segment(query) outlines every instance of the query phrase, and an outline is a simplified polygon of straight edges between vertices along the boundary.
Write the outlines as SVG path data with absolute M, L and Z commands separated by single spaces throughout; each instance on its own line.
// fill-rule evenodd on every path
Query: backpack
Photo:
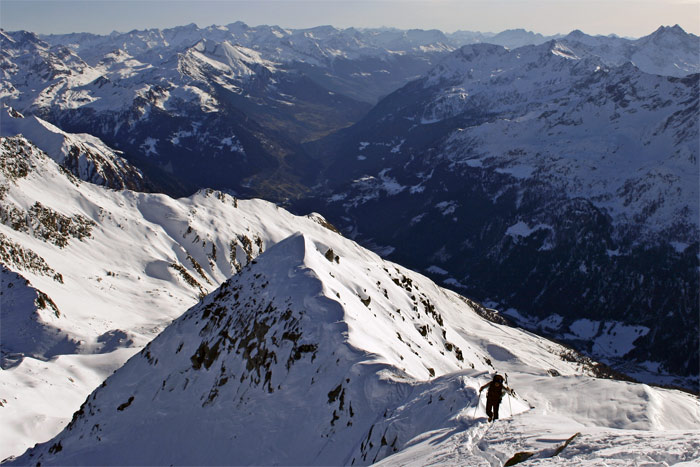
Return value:
M 502 399 L 505 388 L 503 384 L 504 380 L 501 375 L 495 375 L 489 387 L 487 394 L 487 398 L 492 399 L 496 399 L 500 401 Z

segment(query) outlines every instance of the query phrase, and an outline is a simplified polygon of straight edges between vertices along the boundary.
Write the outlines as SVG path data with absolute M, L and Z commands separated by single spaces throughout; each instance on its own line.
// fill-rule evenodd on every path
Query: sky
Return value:
M 338 27 L 383 27 L 437 29 L 447 32 L 458 30 L 498 32 L 508 29 L 522 28 L 547 35 L 567 33 L 577 28 L 588 34 L 615 34 L 626 37 L 639 37 L 650 34 L 661 25 L 670 26 L 678 24 L 688 32 L 700 35 L 700 0 L 400 0 L 87 0 L 0 0 L 0 28 L 11 31 L 22 29 L 41 34 L 81 32 L 108 34 L 113 31 L 126 32 L 134 29 L 165 28 L 195 23 L 200 27 L 243 21 L 251 26 L 265 24 L 293 28 L 303 28 L 329 24 Z

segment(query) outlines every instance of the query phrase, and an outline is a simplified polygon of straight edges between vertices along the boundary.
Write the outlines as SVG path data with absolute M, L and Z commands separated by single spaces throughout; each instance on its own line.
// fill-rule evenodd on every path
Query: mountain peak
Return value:
M 656 35 L 669 34 L 686 36 L 687 32 L 679 25 L 677 24 L 673 26 L 661 26 L 651 35 Z
M 273 246 L 260 256 L 256 261 L 256 269 L 267 269 L 267 274 L 276 275 L 279 273 L 286 275 L 291 274 L 290 270 L 304 266 L 304 261 L 311 246 L 309 240 L 300 232 L 296 232 Z
M 507 53 L 507 49 L 503 46 L 484 42 L 485 43 L 478 43 L 466 45 L 460 48 L 458 53 L 466 60 L 471 60 L 479 56 L 488 56 L 494 52 L 500 54 Z
M 685 53 L 688 57 L 685 61 L 690 64 L 696 63 L 700 46 L 698 37 L 692 34 L 688 34 L 683 28 L 676 24 L 673 26 L 661 26 L 651 34 L 637 40 L 636 45 L 646 47 L 652 46 L 653 50 L 660 49 L 672 49 L 679 53 Z M 656 53 L 660 55 L 667 54 L 664 50 L 658 50 Z
M 7 45 L 11 47 L 26 47 L 31 44 L 32 48 L 40 47 L 41 48 L 48 48 L 48 44 L 41 39 L 38 35 L 32 32 L 23 30 L 8 32 L 3 29 L 0 33 L 0 44 L 4 43 L 3 46 Z
M 578 29 L 572 31 L 565 37 L 568 39 L 579 39 L 589 36 L 582 31 Z
M 242 21 L 236 21 L 225 26 L 230 29 L 233 28 L 249 29 L 249 25 L 246 23 Z
M 509 29 L 502 31 L 494 36 L 495 37 L 518 36 L 537 36 L 541 37 L 541 34 L 530 31 L 523 28 L 516 28 L 514 29 Z
M 340 31 L 340 30 L 331 25 L 321 25 L 310 28 L 306 30 L 310 32 L 324 33 L 328 34 L 332 33 L 336 33 Z

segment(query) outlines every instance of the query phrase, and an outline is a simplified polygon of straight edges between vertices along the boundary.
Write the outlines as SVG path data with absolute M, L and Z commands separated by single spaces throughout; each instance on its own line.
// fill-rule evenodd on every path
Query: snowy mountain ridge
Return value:
M 641 70 L 651 74 L 666 76 L 681 77 L 700 72 L 700 68 L 697 58 L 700 38 L 693 34 L 688 34 L 679 26 L 662 26 L 649 35 L 635 40 L 631 40 L 614 37 L 590 36 L 578 31 L 574 31 L 563 37 L 557 39 L 579 55 L 595 55 L 599 57 L 609 66 L 619 66 L 625 63 L 631 63 Z
M 3 450 L 0 457 L 15 454 L 34 443 L 54 435 L 67 422 L 85 396 L 126 360 L 159 333 L 168 323 L 274 243 L 301 229 L 307 231 L 326 230 L 322 216 L 296 217 L 262 200 L 243 201 L 213 190 L 204 190 L 188 198 L 177 200 L 161 195 L 111 190 L 79 180 L 23 137 L 0 139 L 0 259 L 2 263 L 1 360 L 0 384 L 3 400 Z M 52 406 L 54 396 L 63 402 Z
M 217 42 L 227 41 L 260 51 L 272 60 L 285 63 L 299 61 L 317 64 L 338 58 L 355 59 L 371 56 L 389 57 L 393 54 L 446 50 L 453 50 L 449 39 L 440 31 L 365 30 L 352 28 L 340 30 L 329 25 L 297 30 L 271 26 L 250 27 L 241 21 L 224 26 L 212 26 L 200 28 L 193 24 L 162 30 L 154 29 L 124 33 L 116 33 L 106 36 L 77 34 L 41 36 L 51 44 L 63 44 L 74 48 L 91 60 L 110 50 L 115 45 L 131 54 L 149 53 L 154 49 L 170 48 L 177 49 L 190 47 L 204 38 Z
M 201 29 L 193 25 L 163 30 L 133 31 L 129 33 L 104 36 L 79 35 L 43 36 L 49 43 L 30 33 L 3 33 L 4 45 L 11 51 L 12 47 L 31 45 L 35 54 L 51 64 L 43 67 L 53 77 L 67 74 L 85 78 L 74 80 L 70 86 L 83 86 L 101 75 L 114 80 L 114 73 L 110 71 L 110 54 L 125 54 L 133 59 L 130 74 L 140 73 L 152 67 L 161 68 L 168 60 L 167 55 L 184 52 L 203 43 L 228 44 L 241 50 L 254 49 L 258 55 L 256 63 L 292 63 L 296 62 L 318 65 L 329 59 L 340 57 L 350 60 L 360 60 L 363 55 L 378 56 L 388 59 L 394 54 L 434 52 L 450 52 L 466 44 L 451 40 L 439 31 L 358 30 L 354 29 L 341 30 L 331 27 L 319 27 L 306 30 L 288 30 L 277 27 L 262 26 L 252 29 L 241 22 L 225 26 L 213 26 Z M 632 62 L 643 71 L 669 76 L 685 76 L 700 70 L 697 54 L 700 38 L 686 33 L 679 27 L 661 27 L 651 35 L 633 41 L 614 37 L 591 36 L 575 31 L 557 40 L 581 56 L 597 56 L 608 66 Z M 27 59 L 16 63 L 23 55 L 7 51 L 8 58 L 16 66 L 27 68 Z M 84 105 L 85 93 L 78 92 L 79 98 L 63 104 L 71 107 Z M 122 76 L 129 61 L 119 60 Z M 244 58 L 250 61 L 252 53 L 244 52 Z M 238 63 L 234 67 L 245 71 L 245 66 Z M 11 95 L 18 97 L 16 87 Z M 85 62 L 77 54 L 85 55 Z M 515 48 L 528 45 L 524 43 Z
M 369 465 L 382 460 L 389 465 L 416 465 L 427 461 L 465 465 L 502 464 L 524 450 L 544 459 L 576 429 L 582 434 L 562 462 L 643 461 L 651 457 L 671 462 L 694 461 L 700 456 L 700 446 L 692 440 L 697 432 L 698 400 L 689 394 L 588 377 L 589 369 L 565 358 L 567 349 L 528 333 L 484 320 L 464 298 L 437 287 L 425 278 L 388 262 L 331 232 L 319 231 L 320 236 L 297 233 L 273 246 L 176 321 L 90 395 L 66 429 L 55 438 L 8 462 L 14 463 L 196 464 Z M 479 409 L 477 390 L 494 364 L 519 386 L 517 396 L 506 395 L 508 410 L 502 407 L 503 420 L 488 428 Z M 604 392 L 600 406 L 575 390 Z M 638 431 L 613 447 L 610 438 Z M 519 437 L 502 438 L 511 429 L 522 430 Z M 655 451 L 660 444 L 666 447 L 663 455 Z M 527 403 L 531 396 L 539 406 Z
M 87 134 L 77 135 L 64 132 L 55 126 L 37 117 L 25 117 L 12 109 L 8 107 L 0 132 L 1 137 L 11 137 L 20 134 L 41 147 L 54 161 L 80 179 L 99 185 L 118 190 L 129 189 L 136 191 L 148 191 L 148 184 L 140 170 L 135 167 L 96 137 Z
M 99 36 L 90 34 L 75 34 L 40 36 L 53 45 L 65 45 L 85 56 L 90 62 L 110 51 L 115 45 L 131 54 L 141 54 L 153 49 L 166 47 L 179 48 L 188 47 L 204 38 L 218 42 L 227 41 L 258 50 L 274 61 L 287 63 L 297 61 L 318 63 L 339 58 L 352 60 L 370 56 L 388 57 L 394 54 L 417 52 L 449 52 L 468 44 L 486 43 L 504 46 L 510 49 L 539 44 L 552 40 L 559 40 L 602 58 L 608 65 L 619 65 L 629 60 L 649 73 L 680 77 L 700 70 L 697 57 L 697 36 L 687 33 L 679 26 L 661 26 L 651 34 L 638 39 L 628 39 L 615 36 L 591 36 L 577 30 L 565 35 L 545 36 L 520 29 L 510 30 L 495 34 L 465 31 L 446 33 L 435 30 L 364 29 L 360 28 L 339 29 L 329 25 L 297 30 L 271 26 L 251 27 L 240 21 L 229 25 L 200 28 L 193 24 L 162 30 L 155 29 Z M 670 56 L 668 50 L 675 50 Z

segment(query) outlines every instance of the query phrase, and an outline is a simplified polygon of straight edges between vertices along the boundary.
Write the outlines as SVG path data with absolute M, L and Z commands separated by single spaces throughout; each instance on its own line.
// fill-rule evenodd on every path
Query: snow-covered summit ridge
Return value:
M 88 106 L 104 109 L 125 106 L 152 87 L 173 88 L 173 96 L 189 101 L 201 100 L 201 106 L 212 99 L 180 82 L 175 56 L 202 53 L 195 61 L 206 61 L 205 57 L 213 58 L 212 67 L 221 71 L 222 64 L 232 77 L 245 77 L 254 74 L 250 69 L 250 62 L 272 69 L 272 63 L 290 64 L 296 62 L 326 67 L 335 59 L 360 60 L 369 57 L 389 60 L 404 54 L 442 54 L 474 42 L 489 42 L 486 38 L 455 34 L 451 39 L 439 31 L 362 30 L 321 27 L 304 30 L 288 30 L 273 26 L 249 27 L 241 22 L 229 25 L 200 28 L 194 25 L 162 30 L 155 29 L 103 36 L 79 34 L 40 37 L 35 34 L 23 31 L 2 33 L 3 80 L 0 90 L 0 98 L 13 101 L 17 108 L 24 109 L 31 106 L 70 109 Z M 613 37 L 591 36 L 575 31 L 563 38 L 551 39 L 571 50 L 578 57 L 595 56 L 609 67 L 631 62 L 644 71 L 671 76 L 683 76 L 700 71 L 700 39 L 676 26 L 672 28 L 662 27 L 652 34 L 634 41 Z M 509 48 L 515 50 L 544 42 L 533 37 L 531 41 Z M 197 80 L 207 75 L 184 73 Z M 52 87 L 39 84 L 50 80 Z M 512 31 L 508 34 L 521 34 L 525 31 Z M 42 89 L 38 96 L 33 90 Z
M 603 61 L 592 55 L 584 58 L 578 56 L 561 42 L 550 41 L 541 45 L 524 47 L 512 50 L 500 46 L 489 44 L 468 45 L 449 55 L 427 74 L 423 81 L 426 87 L 449 84 L 456 86 L 462 84 L 487 82 L 491 84 L 513 84 L 512 81 L 525 78 L 540 80 L 547 83 L 563 80 L 557 74 L 585 74 L 589 68 L 602 67 Z M 516 90 L 526 89 L 530 91 L 529 84 L 518 84 Z M 571 66 L 560 59 L 573 60 L 575 65 Z M 540 70 L 537 76 L 532 76 L 534 69 Z
M 43 119 L 33 116 L 25 117 L 11 108 L 7 108 L 0 116 L 0 136 L 5 137 L 21 135 L 32 141 L 60 165 L 82 180 L 115 189 L 129 189 L 137 191 L 146 191 L 148 185 L 141 171 L 132 165 L 114 150 L 110 148 L 97 138 L 87 134 L 70 134 L 63 131 Z
M 23 136 L 0 137 L 0 261 L 8 270 L 2 281 L 2 302 L 17 305 L 0 307 L 1 357 L 0 385 L 4 400 L 0 458 L 18 454 L 29 446 L 52 437 L 66 424 L 85 396 L 162 330 L 171 321 L 270 246 L 297 231 L 330 231 L 323 216 L 297 217 L 263 200 L 244 201 L 214 190 L 203 190 L 190 197 L 176 200 L 163 195 L 110 190 L 79 180 Z M 42 141 L 52 141 L 44 135 Z
M 219 42 L 227 41 L 260 51 L 271 60 L 288 62 L 296 60 L 317 63 L 338 58 L 357 59 L 366 56 L 390 57 L 391 54 L 417 52 L 447 52 L 468 44 L 481 43 L 495 44 L 514 49 L 529 45 L 537 45 L 554 40 L 581 47 L 587 52 L 598 56 L 612 66 L 631 60 L 647 72 L 675 76 L 684 76 L 698 71 L 699 61 L 697 56 L 700 45 L 698 36 L 686 33 L 680 26 L 662 26 L 649 35 L 636 39 L 627 39 L 614 36 L 591 36 L 577 30 L 563 36 L 544 36 L 519 29 L 504 31 L 498 34 L 491 34 L 463 31 L 448 34 L 435 30 L 361 29 L 352 28 L 342 29 L 326 26 L 298 30 L 281 28 L 277 26 L 249 26 L 241 22 L 227 25 L 202 28 L 192 25 L 160 30 L 154 29 L 101 36 L 78 34 L 42 36 L 44 40 L 55 45 L 66 45 L 76 50 L 90 62 L 91 57 L 105 54 L 114 43 L 129 53 L 138 55 L 152 48 L 188 48 L 203 38 Z
M 231 78 L 246 78 L 255 75 L 256 71 L 252 67 L 264 67 L 273 72 L 275 64 L 268 60 L 262 58 L 260 53 L 253 50 L 238 45 L 234 45 L 227 41 L 218 43 L 203 39 L 185 52 L 185 57 L 193 55 L 194 59 L 214 67 L 228 72 Z M 179 66 L 181 71 L 183 66 L 182 61 Z
M 450 40 L 440 31 L 404 30 L 366 30 L 353 28 L 341 29 L 330 26 L 320 26 L 307 29 L 287 29 L 276 26 L 249 26 L 241 21 L 224 26 L 211 26 L 203 28 L 191 25 L 160 30 L 154 29 L 117 33 L 106 36 L 76 34 L 43 36 L 49 43 L 69 45 L 89 57 L 97 57 L 115 44 L 129 53 L 139 55 L 151 49 L 162 48 L 180 49 L 190 47 L 204 38 L 217 42 L 227 41 L 264 52 L 270 59 L 286 62 L 297 60 L 312 63 L 319 63 L 338 58 L 355 59 L 368 56 L 389 57 L 392 53 L 449 51 L 454 49 Z
M 54 439 L 23 454 L 14 463 L 206 464 L 367 465 L 405 452 L 436 459 L 420 447 L 423 440 L 433 439 L 433 450 L 447 450 L 460 442 L 468 448 L 455 456 L 454 463 L 481 463 L 494 456 L 503 462 L 525 447 L 542 449 L 567 431 L 583 431 L 591 443 L 605 439 L 617 430 L 640 430 L 649 441 L 665 442 L 672 452 L 687 451 L 682 461 L 697 458 L 700 452 L 688 439 L 696 433 L 698 400 L 686 394 L 617 381 L 597 380 L 584 375 L 590 370 L 562 357 L 563 347 L 520 330 L 488 322 L 475 312 L 477 305 L 438 287 L 424 277 L 387 262 L 334 233 L 320 235 L 296 233 L 272 247 L 178 319 L 88 398 L 66 429 Z M 525 419 L 509 442 L 493 442 L 486 432 L 476 392 L 494 366 L 508 373 L 519 393 L 506 399 L 500 413 L 512 423 Z M 624 451 L 624 459 L 643 459 L 645 447 L 627 442 L 638 449 L 634 455 Z M 599 404 L 589 399 L 590 390 L 607 395 Z M 554 421 L 554 440 L 542 441 Z M 465 444 L 463 437 L 471 434 L 477 439 Z M 600 462 L 605 456 L 588 458 Z

